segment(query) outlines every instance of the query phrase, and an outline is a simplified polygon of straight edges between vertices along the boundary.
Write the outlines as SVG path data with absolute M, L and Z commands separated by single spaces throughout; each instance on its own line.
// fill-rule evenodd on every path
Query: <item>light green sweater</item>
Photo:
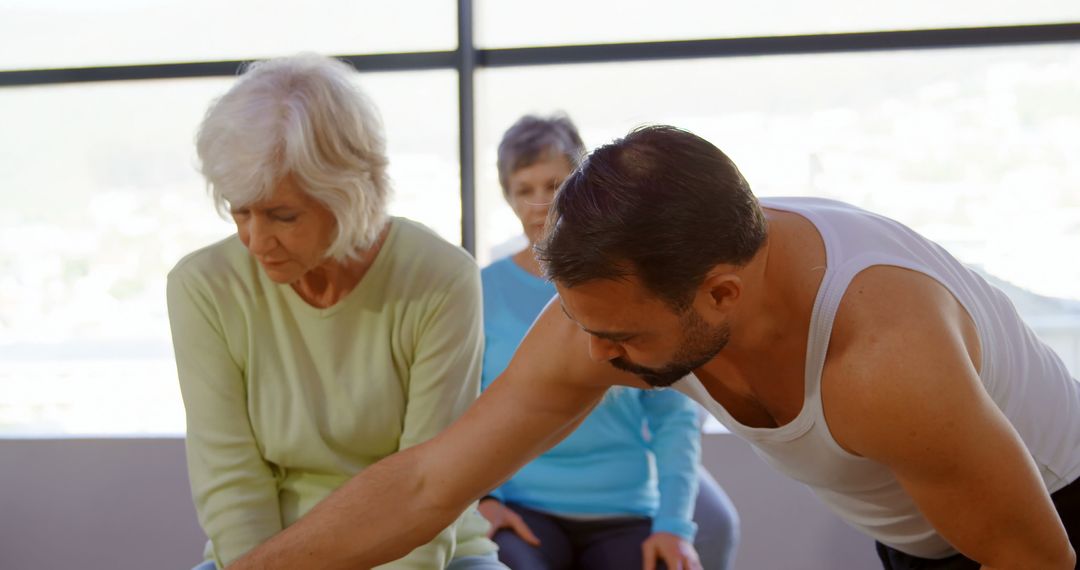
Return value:
M 169 273 L 167 297 L 175 353 L 187 419 L 187 458 L 193 495 L 200 523 L 210 539 L 206 553 L 220 568 L 291 524 L 356 473 L 394 452 L 428 440 L 459 416 L 478 394 L 483 342 L 478 268 L 466 253 L 414 222 L 394 217 L 383 248 L 358 286 L 336 305 L 323 310 L 308 305 L 288 286 L 271 282 L 235 235 L 187 256 Z M 427 570 L 444 567 L 452 558 L 493 552 L 496 546 L 484 537 L 488 524 L 471 508 L 457 523 L 404 558 L 380 568 Z M 395 513 L 364 513 L 356 516 L 393 518 Z

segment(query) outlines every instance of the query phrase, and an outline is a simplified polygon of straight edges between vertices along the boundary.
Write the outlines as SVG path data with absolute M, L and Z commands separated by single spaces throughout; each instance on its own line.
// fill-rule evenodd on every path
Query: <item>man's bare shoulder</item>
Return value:
M 930 276 L 920 272 L 896 266 L 880 265 L 867 268 L 854 277 L 845 292 L 837 312 L 830 341 L 830 354 L 859 358 L 867 356 L 865 348 L 887 340 L 896 341 L 907 335 L 925 333 L 929 328 L 944 329 L 963 335 L 971 324 L 970 317 L 946 287 Z M 857 346 L 860 351 L 848 351 L 848 346 Z
M 960 304 L 943 285 L 925 274 L 894 266 L 873 266 L 856 276 L 847 289 L 837 312 L 822 381 L 823 403 L 830 428 L 838 442 L 850 451 L 872 451 L 879 444 L 892 446 L 894 429 L 941 403 L 979 389 L 975 364 L 979 350 L 973 324 Z M 931 412 L 949 414 L 947 408 Z

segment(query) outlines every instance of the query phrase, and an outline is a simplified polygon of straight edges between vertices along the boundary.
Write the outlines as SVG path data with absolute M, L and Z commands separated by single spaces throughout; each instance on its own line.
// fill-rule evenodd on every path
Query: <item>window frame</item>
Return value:
M 343 54 L 335 56 L 348 62 L 361 72 L 385 72 L 448 69 L 456 72 L 458 80 L 458 114 L 461 220 L 460 246 L 476 256 L 475 146 L 475 73 L 478 68 L 708 58 L 930 49 L 941 49 L 1080 42 L 1080 22 L 1002 26 L 752 37 L 509 48 L 477 49 L 474 39 L 475 20 L 472 0 L 457 0 L 457 50 L 402 53 Z M 130 80 L 235 76 L 248 60 L 231 60 L 158 64 L 0 71 L 0 89 L 20 86 Z
M 460 246 L 476 256 L 476 109 L 474 93 L 477 69 L 555 65 L 759 56 L 944 49 L 1080 43 L 1080 22 L 1066 22 L 1004 26 L 921 29 L 909 30 L 683 40 L 480 49 L 474 44 L 474 0 L 455 0 L 457 7 L 457 50 L 390 53 L 334 54 L 361 72 L 394 72 L 450 70 L 456 73 L 458 88 L 457 108 L 460 180 L 459 194 L 461 207 Z M 57 84 L 186 78 L 235 77 L 249 60 L 229 60 L 154 64 L 0 71 L 0 89 Z M 82 437 L 67 434 L 64 439 Z

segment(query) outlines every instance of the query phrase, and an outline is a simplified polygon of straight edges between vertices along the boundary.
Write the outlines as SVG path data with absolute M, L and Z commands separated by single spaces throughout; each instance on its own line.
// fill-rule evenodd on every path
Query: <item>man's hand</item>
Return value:
M 503 528 L 508 528 L 514 532 L 526 542 L 533 546 L 540 546 L 540 541 L 518 514 L 496 499 L 488 498 L 480 502 L 478 509 L 481 514 L 490 524 L 490 528 L 487 534 L 488 538 L 493 537 L 496 532 Z
M 664 532 L 656 532 L 642 543 L 644 565 L 642 570 L 655 570 L 658 559 L 664 562 L 668 570 L 703 570 L 696 551 L 691 544 L 678 535 Z

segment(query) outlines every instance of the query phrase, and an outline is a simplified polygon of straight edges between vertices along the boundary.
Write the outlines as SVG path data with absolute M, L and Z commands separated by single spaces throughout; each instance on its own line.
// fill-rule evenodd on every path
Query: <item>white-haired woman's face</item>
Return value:
M 293 283 L 326 261 L 325 254 L 333 239 L 336 226 L 335 218 L 329 209 L 300 189 L 291 176 L 285 176 L 268 199 L 252 203 L 232 210 L 232 216 L 237 228 L 240 240 L 260 264 L 270 279 L 278 283 Z
M 571 172 L 572 167 L 568 159 L 561 155 L 550 155 L 528 166 L 516 170 L 510 174 L 507 180 L 507 200 L 521 223 L 525 234 L 530 244 L 534 244 L 542 237 L 547 215 L 557 189 Z

